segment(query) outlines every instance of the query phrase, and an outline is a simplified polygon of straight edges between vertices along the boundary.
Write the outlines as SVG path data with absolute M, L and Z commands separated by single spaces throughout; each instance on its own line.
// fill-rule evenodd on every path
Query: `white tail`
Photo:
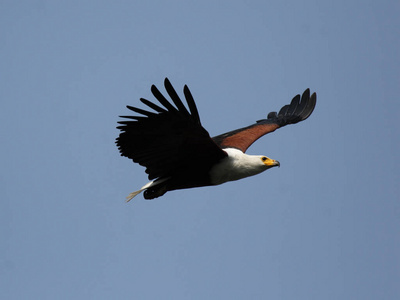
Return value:
M 155 186 L 163 182 L 169 178 L 164 178 L 162 179 L 158 179 L 154 181 L 149 182 L 138 190 L 131 193 L 126 197 L 126 202 L 128 202 L 143 191 L 150 187 Z

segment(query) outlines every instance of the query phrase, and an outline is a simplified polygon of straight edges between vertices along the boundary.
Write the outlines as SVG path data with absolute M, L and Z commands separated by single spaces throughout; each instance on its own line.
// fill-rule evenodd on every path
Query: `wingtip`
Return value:
M 316 92 L 314 92 L 311 96 L 311 98 L 314 98 L 314 102 L 316 102 L 317 96 Z
M 303 96 L 306 100 L 307 99 L 310 97 L 310 90 L 308 87 L 303 93 L 301 97 L 303 100 Z
M 301 101 L 306 101 L 306 104 L 302 113 L 303 115 L 304 113 L 302 120 L 304 120 L 308 118 L 311 115 L 315 108 L 316 104 L 316 95 L 315 91 L 310 97 L 310 91 L 311 90 L 307 89 L 306 90 L 303 94 L 302 99 Z M 303 100 L 303 96 L 304 96 L 304 100 Z

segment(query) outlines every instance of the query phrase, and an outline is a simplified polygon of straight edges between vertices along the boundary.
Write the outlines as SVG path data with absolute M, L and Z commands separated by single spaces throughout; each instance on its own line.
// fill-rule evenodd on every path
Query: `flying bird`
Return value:
M 127 105 L 127 108 L 140 115 L 136 116 L 119 116 L 128 120 L 118 122 L 121 126 L 116 127 L 122 131 L 116 141 L 117 146 L 122 156 L 127 157 L 145 167 L 148 177 L 151 181 L 138 190 L 128 195 L 127 202 L 144 190 L 144 199 L 152 199 L 162 196 L 168 191 L 206 186 L 217 185 L 255 175 L 273 167 L 281 165 L 278 161 L 262 155 L 249 155 L 244 152 L 259 138 L 284 126 L 297 123 L 308 118 L 314 110 L 316 103 L 316 93 L 310 94 L 310 90 L 306 89 L 302 95 L 296 95 L 289 104 L 282 107 L 278 113 L 270 112 L 265 119 L 260 120 L 249 126 L 231 131 L 211 138 L 206 129 L 202 126 L 196 104 L 189 89 L 185 84 L 183 91 L 187 104 L 186 108 L 167 77 L 164 82 L 165 88 L 173 103 L 169 102 L 153 84 L 150 90 L 161 106 L 143 98 L 139 100 L 152 110 L 145 110 Z

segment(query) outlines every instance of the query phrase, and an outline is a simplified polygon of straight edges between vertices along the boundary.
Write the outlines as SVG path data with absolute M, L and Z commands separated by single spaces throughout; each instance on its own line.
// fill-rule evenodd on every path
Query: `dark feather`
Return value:
M 165 112 L 165 109 L 162 108 L 153 103 L 146 99 L 142 98 L 140 98 L 140 101 L 154 110 L 158 112 Z
M 188 104 L 192 117 L 196 120 L 199 125 L 201 125 L 201 123 L 198 111 L 193 97 L 187 85 L 185 85 L 184 88 L 184 94 Z
M 181 113 L 184 113 L 188 115 L 189 113 L 186 108 L 183 104 L 170 82 L 166 77 L 164 83 L 167 92 L 170 97 L 173 101 L 176 106 Z
M 175 107 L 165 98 L 157 88 L 155 85 L 152 85 L 151 87 L 151 91 L 156 99 L 171 113 L 177 111 Z
M 127 108 L 135 112 L 146 116 L 149 117 L 156 114 L 154 114 L 154 113 L 146 111 L 145 110 L 134 107 L 127 105 Z

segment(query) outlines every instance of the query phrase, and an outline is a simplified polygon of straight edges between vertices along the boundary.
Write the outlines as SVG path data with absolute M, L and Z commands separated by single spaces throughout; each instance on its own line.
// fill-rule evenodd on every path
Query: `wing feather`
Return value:
M 168 79 L 166 78 L 164 83 L 165 85 L 166 90 L 168 94 L 180 112 L 181 112 L 188 115 L 189 113 L 186 108 L 183 104 L 175 90 Z
M 152 85 L 151 87 L 151 91 L 156 99 L 171 113 L 175 112 L 177 111 L 175 107 L 165 98 L 157 88 L 155 85 Z
M 187 85 L 185 85 L 184 88 L 184 94 L 186 99 L 192 116 L 196 119 L 198 124 L 200 125 L 201 124 L 199 114 L 193 97 Z
M 158 112 L 165 112 L 166 110 L 153 103 L 146 99 L 142 98 L 140 98 L 140 101 L 151 108 L 152 109 Z
M 127 108 L 130 110 L 135 112 L 146 116 L 149 117 L 153 115 L 154 115 L 154 113 L 141 109 L 127 105 Z

